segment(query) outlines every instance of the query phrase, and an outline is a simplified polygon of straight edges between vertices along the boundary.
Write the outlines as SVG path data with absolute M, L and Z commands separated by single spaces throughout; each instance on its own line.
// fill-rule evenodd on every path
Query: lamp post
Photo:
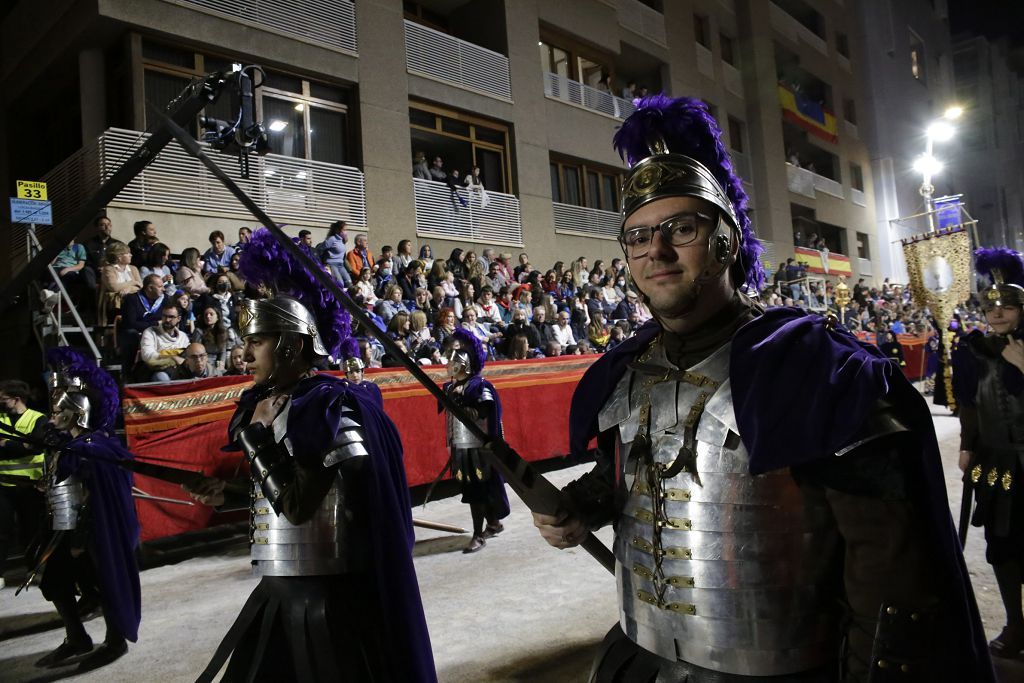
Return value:
M 958 106 L 950 106 L 944 113 L 942 118 L 930 124 L 925 131 L 926 145 L 925 152 L 914 161 L 913 168 L 922 175 L 922 182 L 919 191 L 925 202 L 925 209 L 928 216 L 929 230 L 933 233 L 936 228 L 933 214 L 934 208 L 932 197 L 935 189 L 932 183 L 932 176 L 942 171 L 943 165 L 933 154 L 935 141 L 944 142 L 950 140 L 956 131 L 950 122 L 959 118 L 963 112 L 962 108 Z

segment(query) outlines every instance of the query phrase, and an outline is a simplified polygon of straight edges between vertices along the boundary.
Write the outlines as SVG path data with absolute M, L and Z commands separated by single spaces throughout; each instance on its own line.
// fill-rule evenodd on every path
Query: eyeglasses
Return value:
M 687 212 L 675 215 L 653 226 L 643 226 L 631 228 L 620 235 L 618 240 L 627 258 L 637 259 L 649 254 L 655 231 L 661 233 L 663 241 L 674 247 L 685 246 L 694 242 L 700 233 L 699 226 L 703 224 L 710 224 L 713 217 L 697 212 Z

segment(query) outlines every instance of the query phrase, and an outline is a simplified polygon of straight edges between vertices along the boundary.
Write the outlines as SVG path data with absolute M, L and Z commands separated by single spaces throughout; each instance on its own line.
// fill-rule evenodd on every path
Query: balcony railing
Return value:
M 163 0 L 169 3 L 190 7 L 206 13 L 316 44 L 357 54 L 357 40 L 354 3 L 349 0 Z
M 610 239 L 616 239 L 620 231 L 621 223 L 621 217 L 618 212 L 602 210 L 561 203 L 553 202 L 553 213 L 555 232 Z
M 417 236 L 447 239 L 459 241 L 500 245 L 522 246 L 522 230 L 519 200 L 513 195 L 489 191 L 484 193 L 472 192 L 465 188 L 459 188 L 455 193 L 444 183 L 429 180 L 413 179 L 415 203 Z
M 618 23 L 629 30 L 648 39 L 662 46 L 667 46 L 664 16 L 659 12 L 647 6 L 638 0 L 617 0 L 617 11 Z
M 826 41 L 802 24 L 783 9 L 773 3 L 770 3 L 770 24 L 778 31 L 794 42 L 804 42 L 823 54 L 828 55 L 828 50 Z
M 790 191 L 811 198 L 816 198 L 816 192 L 822 192 L 841 199 L 845 198 L 841 183 L 799 167 L 786 162 L 788 187 Z
M 869 259 L 861 258 L 857 258 L 858 267 L 858 271 L 861 275 L 866 276 L 872 276 L 872 264 Z
M 843 126 L 844 124 L 844 130 L 847 135 L 854 139 L 859 139 L 859 130 L 857 125 L 849 121 L 844 119 Z
M 555 73 L 545 72 L 545 95 L 550 98 L 559 100 L 597 112 L 618 118 L 623 119 L 636 110 L 631 101 L 613 95 L 609 93 L 583 84 Z
M 850 194 L 850 198 L 853 203 L 857 205 L 862 207 L 866 207 L 867 205 L 865 193 L 862 191 L 851 187 Z
M 501 54 L 411 21 L 405 20 L 405 31 L 407 66 L 408 72 L 453 85 L 475 92 L 510 102 L 512 98 L 508 58 Z
M 239 179 L 236 158 L 212 153 L 214 161 L 236 179 L 239 186 L 278 222 L 305 225 L 323 225 L 341 219 L 359 228 L 366 225 L 364 175 L 356 168 L 272 154 L 250 158 L 250 179 Z M 195 215 L 252 218 L 239 203 L 198 161 L 184 152 L 176 142 L 172 143 L 110 203 L 116 207 L 144 206 L 148 209 Z M 53 201 L 56 221 L 70 216 L 100 184 L 114 173 L 120 165 L 148 136 L 135 131 L 111 128 L 44 176 Z

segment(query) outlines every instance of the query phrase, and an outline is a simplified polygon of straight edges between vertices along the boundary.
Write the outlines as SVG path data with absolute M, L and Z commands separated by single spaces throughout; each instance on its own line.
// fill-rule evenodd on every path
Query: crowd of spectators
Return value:
M 411 239 L 373 249 L 365 233 L 350 235 L 343 220 L 330 225 L 326 239 L 316 244 L 309 230 L 302 230 L 293 238 L 365 309 L 370 320 L 393 339 L 401 350 L 423 365 L 441 364 L 444 344 L 458 326 L 469 330 L 482 342 L 492 359 L 521 359 L 604 352 L 623 342 L 652 316 L 646 305 L 627 286 L 623 259 L 557 261 L 544 270 L 534 267 L 528 254 L 454 248 L 446 257 L 434 254 L 429 243 L 415 248 Z M 111 220 L 102 216 L 95 221 L 96 234 L 83 244 L 71 243 L 54 262 L 62 282 L 77 295 L 79 306 L 106 333 L 108 352 L 120 361 L 125 381 L 159 381 L 244 373 L 244 361 L 237 321 L 241 301 L 268 294 L 246 283 L 238 271 L 239 260 L 253 232 L 242 226 L 233 244 L 219 229 L 210 233 L 208 249 L 186 248 L 175 259 L 149 220 L 134 224 L 135 237 L 127 245 L 111 237 Z M 851 288 L 851 301 L 844 311 L 837 311 L 832 282 L 808 277 L 803 265 L 790 258 L 759 295 L 764 306 L 800 306 L 819 311 L 830 309 L 841 315 L 848 329 L 878 333 L 879 344 L 901 333 L 932 334 L 931 314 L 913 303 L 908 290 L 885 282 L 879 287 L 869 287 L 861 280 Z M 367 367 L 398 366 L 402 360 L 389 355 L 375 338 L 356 326 L 361 352 Z M 53 304 L 51 296 L 44 290 L 44 306 Z

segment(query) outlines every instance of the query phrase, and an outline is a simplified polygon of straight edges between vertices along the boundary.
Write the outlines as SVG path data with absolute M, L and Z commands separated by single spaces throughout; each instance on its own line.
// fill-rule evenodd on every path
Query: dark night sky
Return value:
M 1005 36 L 1017 47 L 1024 46 L 1024 0 L 948 0 L 951 33 L 955 36 L 964 32 L 984 35 L 990 38 Z

